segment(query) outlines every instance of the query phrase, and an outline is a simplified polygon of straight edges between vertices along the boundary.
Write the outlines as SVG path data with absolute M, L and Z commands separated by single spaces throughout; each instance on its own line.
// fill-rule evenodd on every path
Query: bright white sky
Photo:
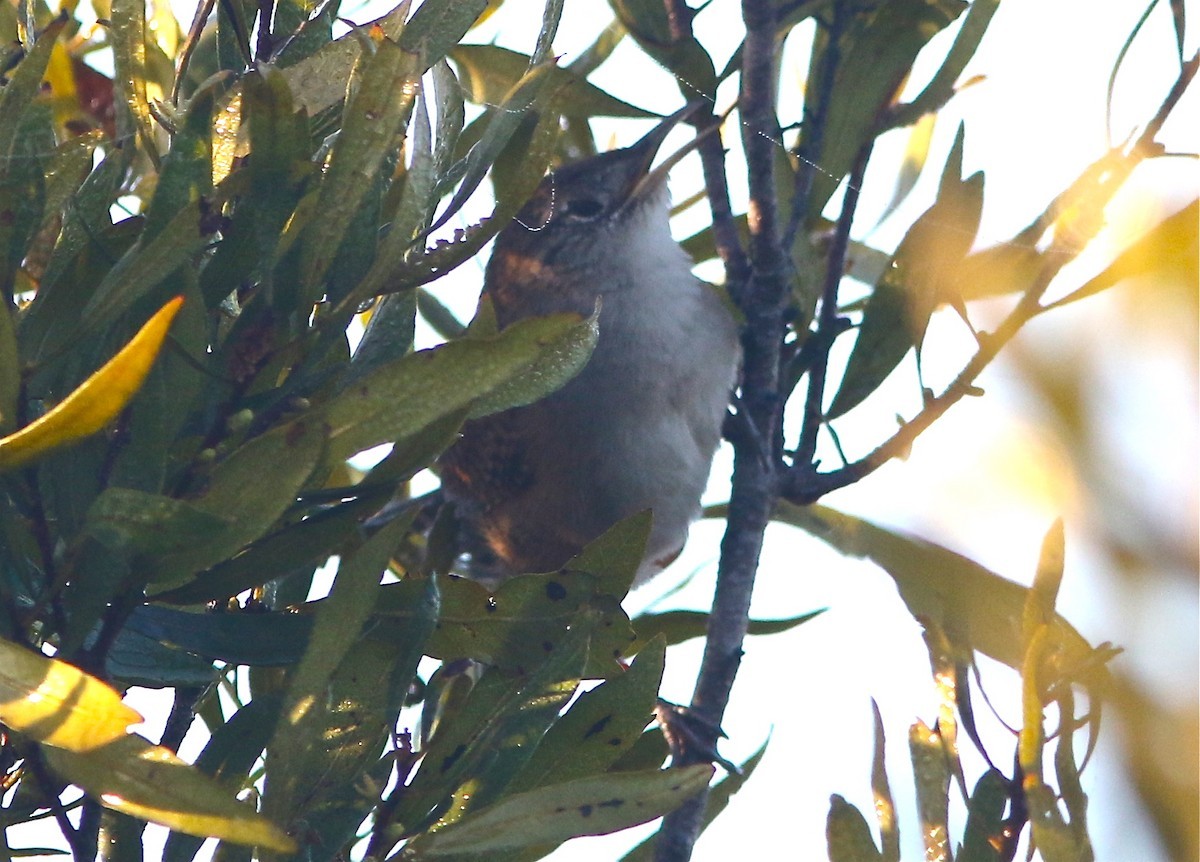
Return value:
M 889 578 L 869 566 L 848 562 L 791 529 L 771 529 L 755 601 L 755 616 L 771 619 L 829 606 L 824 617 L 786 635 L 750 640 L 727 720 L 726 757 L 742 761 L 771 734 L 771 747 L 761 768 L 697 846 L 698 860 L 731 858 L 752 850 L 787 850 L 790 858 L 825 858 L 824 825 L 830 793 L 843 794 L 870 818 L 871 696 L 879 702 L 889 735 L 888 771 L 897 801 L 906 859 L 922 857 L 905 740 L 911 721 L 936 718 L 936 700 L 918 627 L 899 602 Z M 1042 428 L 1014 370 L 1000 365 L 984 376 L 987 397 L 961 405 L 918 442 L 912 457 L 827 500 L 834 506 L 941 541 L 1016 581 L 1031 578 L 1043 532 L 1059 513 L 1068 519 L 1068 567 L 1059 608 L 1094 642 L 1111 640 L 1128 647 L 1128 658 L 1188 704 L 1197 700 L 1197 598 L 1195 586 L 1159 596 L 1136 595 L 1099 567 L 1060 445 Z M 1083 0 L 1007 0 L 967 75 L 988 76 L 953 101 L 936 128 L 930 164 L 936 177 L 960 118 L 966 122 L 966 169 L 988 172 L 981 246 L 1010 236 L 1106 147 L 1104 87 L 1114 58 L 1143 6 L 1133 1 L 1097 5 Z M 1127 344 L 1095 339 L 1097 351 L 1112 351 L 1104 366 L 1124 376 L 1100 381 L 1111 396 L 1114 448 L 1145 478 L 1148 500 L 1187 531 L 1195 525 L 1196 383 L 1187 332 L 1155 350 L 1132 356 Z M 1125 787 L 1110 722 L 1096 763 L 1085 773 L 1098 859 L 1164 860 Z M 1117 87 L 1113 135 L 1121 140 L 1149 115 L 1174 76 L 1173 43 L 1165 2 L 1160 4 L 1132 52 Z M 1177 160 L 1138 174 L 1137 187 L 1110 216 L 1136 233 L 1196 195 L 1196 163 Z M 679 106 L 680 97 L 668 74 L 625 44 L 593 79 L 624 100 L 665 113 Z M 1066 309 L 1058 321 L 1039 321 L 1027 337 L 1031 350 L 1057 339 L 1092 341 L 1091 333 L 1127 331 L 1114 325 L 1120 306 L 1103 298 Z M 711 595 L 719 529 L 702 523 L 675 571 L 702 570 L 671 604 L 704 609 Z M 540 0 L 510 0 L 474 38 L 529 52 L 537 35 Z M 696 19 L 696 31 L 720 67 L 734 47 L 741 23 L 736 0 L 716 0 Z M 568 3 L 555 51 L 570 62 L 610 15 L 605 3 Z M 888 181 L 904 141 L 894 134 L 891 148 L 876 149 L 877 174 L 868 175 L 858 234 L 863 235 L 892 192 Z M 551 858 L 578 862 L 615 859 L 652 827 L 573 843 Z M 959 326 L 938 318 L 925 365 L 940 380 L 969 347 Z M 910 377 L 890 389 L 898 399 L 877 415 L 839 429 L 849 449 L 867 447 L 915 388 Z M 671 652 L 663 695 L 687 703 L 701 649 L 692 643 Z M 1167 131 L 1175 150 L 1197 150 L 1200 107 L 1194 87 Z M 441 290 L 462 314 L 469 314 L 482 279 L 481 267 L 466 265 Z M 929 201 L 919 196 L 872 235 L 871 241 L 889 247 Z M 999 669 L 987 677 L 988 692 L 1014 724 L 1016 676 Z M 161 697 L 135 690 L 128 699 L 152 719 L 144 732 L 153 737 L 166 715 Z M 677 200 L 699 187 L 697 168 L 685 161 L 671 179 Z M 932 74 L 954 28 L 922 54 L 917 76 Z M 634 141 L 646 125 L 613 122 L 610 131 L 618 145 Z M 796 89 L 804 70 L 790 50 L 783 69 L 784 88 Z M 729 460 L 721 458 L 714 473 L 713 500 L 723 499 Z M 994 752 L 1006 763 L 1012 741 L 993 734 Z M 189 737 L 181 754 L 193 758 L 204 740 Z M 347 3 L 342 14 L 359 21 L 370 18 Z M 1186 398 L 1155 398 L 1163 390 L 1190 393 Z M 1162 461 L 1180 462 L 1194 469 L 1160 469 Z M 1078 265 L 1085 274 L 1103 264 L 1096 260 Z M 697 228 L 693 222 L 677 226 L 682 237 Z M 731 129 L 725 142 L 738 149 Z

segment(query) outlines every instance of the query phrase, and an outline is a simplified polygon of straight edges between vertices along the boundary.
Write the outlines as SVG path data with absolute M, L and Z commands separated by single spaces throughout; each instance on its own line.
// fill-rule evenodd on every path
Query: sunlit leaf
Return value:
M 157 149 L 153 137 L 154 124 L 151 115 L 147 84 L 149 73 L 147 68 L 146 7 L 144 0 L 111 0 L 111 21 L 108 31 L 113 42 L 113 53 L 115 69 L 114 84 L 124 110 L 118 113 L 117 129 L 119 134 L 132 136 L 136 135 L 153 159 L 157 159 Z
M 900 862 L 900 837 L 895 808 L 885 765 L 886 742 L 883 721 L 876 700 L 872 698 L 872 709 L 874 724 L 874 746 L 872 762 L 871 784 L 875 805 L 875 812 L 880 831 L 882 850 L 880 857 L 883 862 Z
M 1103 271 L 1066 296 L 1049 304 L 1049 308 L 1062 306 L 1090 296 L 1130 279 L 1147 278 L 1158 280 L 1171 279 L 1183 284 L 1194 284 L 1200 279 L 1197 275 L 1200 243 L 1200 201 L 1194 200 L 1175 214 L 1165 219 L 1128 247 Z M 1019 282 L 1013 289 L 1020 289 Z
M 25 464 L 49 451 L 66 445 L 99 431 L 121 412 L 140 387 L 156 357 L 172 322 L 182 303 L 182 297 L 177 297 L 162 307 L 117 354 L 51 410 L 20 430 L 0 439 L 0 470 L 8 470 Z
M 227 841 L 290 853 L 296 850 L 296 843 L 276 826 L 256 813 L 253 806 L 237 801 L 227 789 L 181 760 L 170 751 L 137 735 L 127 735 L 102 747 L 81 754 L 46 748 L 44 754 L 51 768 L 105 806 L 188 834 L 217 837 Z
M 0 722 L 12 729 L 48 745 L 75 751 L 89 751 L 125 736 L 128 726 L 142 722 L 142 716 L 121 701 L 121 696 L 107 685 L 70 664 L 44 656 L 0 638 Z
M 939 733 L 919 721 L 911 726 L 909 733 L 909 746 L 917 794 L 918 812 L 921 823 L 921 834 L 925 848 L 925 859 L 929 862 L 949 862 L 952 856 L 948 826 L 949 787 L 951 771 L 943 741 Z

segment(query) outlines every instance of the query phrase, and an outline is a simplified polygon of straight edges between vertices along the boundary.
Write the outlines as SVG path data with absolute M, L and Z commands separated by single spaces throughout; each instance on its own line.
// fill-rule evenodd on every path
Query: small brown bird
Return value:
M 515 220 L 498 235 L 484 283 L 501 328 L 523 318 L 568 311 L 590 316 L 599 301 L 598 340 L 589 362 L 575 378 L 541 401 L 466 423 L 461 438 L 441 459 L 443 488 L 474 537 L 467 543 L 485 580 L 497 580 L 517 573 L 554 571 L 617 521 L 647 508 L 653 511 L 653 526 L 636 584 L 661 571 L 682 550 L 690 523 L 696 519 L 736 376 L 740 352 L 736 325 L 717 292 L 691 274 L 691 260 L 670 235 L 666 169 L 649 170 L 663 139 L 686 110 L 666 120 L 634 145 L 571 164 L 548 175 Z

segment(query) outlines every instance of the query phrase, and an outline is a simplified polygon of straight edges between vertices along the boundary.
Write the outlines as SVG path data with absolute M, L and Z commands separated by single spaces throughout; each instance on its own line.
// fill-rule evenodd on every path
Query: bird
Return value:
M 579 374 L 539 401 L 466 422 L 459 438 L 439 461 L 443 493 L 456 509 L 477 579 L 496 584 L 516 574 L 554 572 L 616 522 L 649 508 L 652 524 L 645 553 L 633 583 L 637 587 L 659 573 L 681 552 L 691 523 L 696 519 L 740 365 L 739 328 L 719 291 L 692 274 L 692 261 L 670 234 L 667 171 L 673 160 L 650 169 L 665 137 L 691 107 L 670 116 L 632 145 L 573 162 L 549 173 L 514 219 L 498 233 L 485 274 L 483 294 L 490 298 L 501 329 L 526 318 L 564 312 L 589 316 L 598 308 L 598 334 L 593 353 Z

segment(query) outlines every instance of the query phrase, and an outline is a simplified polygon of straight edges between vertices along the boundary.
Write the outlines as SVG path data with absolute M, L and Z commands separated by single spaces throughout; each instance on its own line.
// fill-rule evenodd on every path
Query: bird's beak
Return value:
M 626 149 L 637 168 L 631 172 L 631 182 L 624 197 L 624 201 L 635 201 L 647 192 L 656 188 L 665 181 L 668 171 L 691 151 L 705 135 L 700 135 L 651 171 L 651 166 L 660 148 L 668 135 L 676 125 L 696 111 L 701 105 L 700 101 L 695 101 L 662 120 L 657 126 L 635 143 Z

